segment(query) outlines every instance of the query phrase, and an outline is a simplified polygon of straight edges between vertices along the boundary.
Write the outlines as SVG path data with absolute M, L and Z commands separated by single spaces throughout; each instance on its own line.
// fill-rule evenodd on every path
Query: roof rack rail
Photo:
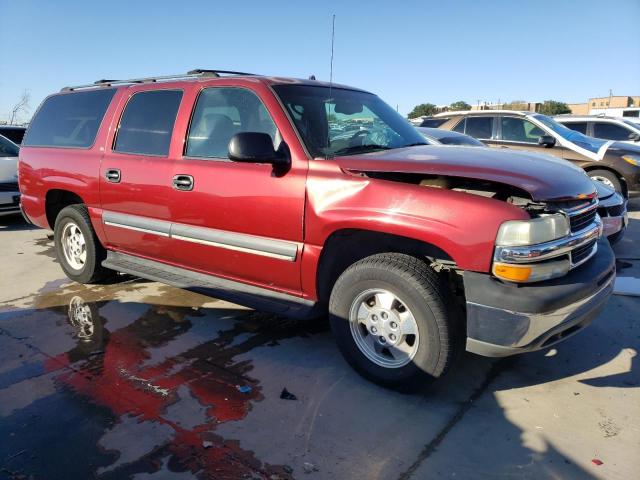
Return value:
M 116 85 L 143 83 L 150 83 L 191 78 L 212 77 L 219 77 L 222 75 L 231 75 L 254 76 L 255 74 L 240 72 L 223 70 L 205 69 L 193 69 L 185 74 L 181 74 L 162 76 L 138 78 L 134 79 L 117 80 L 113 79 L 101 79 L 89 84 L 74 86 L 68 86 L 61 89 L 61 91 L 71 91 Z

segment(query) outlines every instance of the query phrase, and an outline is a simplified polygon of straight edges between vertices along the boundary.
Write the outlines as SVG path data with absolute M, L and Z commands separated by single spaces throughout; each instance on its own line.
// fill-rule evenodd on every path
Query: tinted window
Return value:
M 586 134 L 587 128 L 587 122 L 568 122 L 563 124 L 565 125 L 565 126 L 571 129 L 579 132 L 583 134 Z
M 19 148 L 15 144 L 4 137 L 0 134 L 0 157 L 17 157 L 19 152 Z
M 527 143 L 537 143 L 540 136 L 544 135 L 544 131 L 531 122 L 522 118 L 508 117 L 502 117 L 501 120 L 502 134 L 501 138 L 503 140 Z
M 29 127 L 23 143 L 26 146 L 39 146 L 77 148 L 88 148 L 92 146 L 101 122 L 108 106 L 115 93 L 115 89 L 101 89 L 89 91 L 68 93 L 52 96 L 46 99 L 36 114 Z
M 463 118 L 460 122 L 456 124 L 456 125 L 452 130 L 456 132 L 464 134 L 465 124 L 465 120 L 467 120 Z
M 471 116 L 466 118 L 466 124 L 464 133 L 478 139 L 489 139 L 492 137 L 492 133 L 493 117 L 479 117 Z
M 424 118 L 419 126 L 422 127 L 436 128 L 443 124 L 444 123 L 450 119 L 447 118 Z
M 624 127 L 611 123 L 595 122 L 593 127 L 594 129 L 594 137 L 599 138 L 610 140 L 629 140 L 629 135 L 633 132 L 631 132 Z
M 241 132 L 259 132 L 269 134 L 274 142 L 274 148 L 277 148 L 276 141 L 276 126 L 261 100 L 251 91 L 240 88 L 229 88 L 221 87 L 205 89 L 199 96 L 195 109 L 188 136 L 185 155 L 193 157 L 228 158 L 228 145 L 232 136 Z
M 182 91 L 172 90 L 157 90 L 135 93 L 128 102 L 121 119 L 114 147 L 114 151 L 147 155 L 168 156 L 170 141 L 178 109 L 182 96 Z

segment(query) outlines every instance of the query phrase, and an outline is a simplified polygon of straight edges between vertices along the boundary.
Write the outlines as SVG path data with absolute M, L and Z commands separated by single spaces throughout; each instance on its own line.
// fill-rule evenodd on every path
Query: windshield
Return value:
M 19 152 L 19 147 L 15 144 L 0 134 L 0 157 L 17 157 Z
M 273 89 L 284 104 L 308 150 L 314 158 L 321 157 L 327 158 L 339 155 L 347 155 L 427 144 L 425 140 L 407 120 L 373 94 L 348 89 L 303 85 L 275 85 Z
M 541 114 L 536 114 L 532 116 L 534 118 L 558 134 L 563 138 L 575 144 L 576 145 L 593 153 L 597 153 L 601 146 L 605 144 L 606 141 L 587 136 L 579 132 L 572 130 L 549 117 Z

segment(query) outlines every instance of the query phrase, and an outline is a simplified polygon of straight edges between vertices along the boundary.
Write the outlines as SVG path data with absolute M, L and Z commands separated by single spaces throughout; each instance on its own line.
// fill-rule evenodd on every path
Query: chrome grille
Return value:
M 571 262 L 574 267 L 579 265 L 588 259 L 595 251 L 596 243 L 596 239 L 584 245 L 579 247 L 571 251 Z
M 578 232 L 589 226 L 595 218 L 596 212 L 595 206 L 589 210 L 569 216 L 571 232 L 574 233 Z

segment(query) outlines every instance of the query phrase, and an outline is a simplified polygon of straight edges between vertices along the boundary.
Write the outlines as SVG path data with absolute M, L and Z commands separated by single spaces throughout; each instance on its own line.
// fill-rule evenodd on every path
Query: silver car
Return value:
M 18 213 L 20 212 L 19 204 L 20 194 L 18 186 L 17 167 L 19 147 L 15 144 L 0 134 L 0 216 Z

